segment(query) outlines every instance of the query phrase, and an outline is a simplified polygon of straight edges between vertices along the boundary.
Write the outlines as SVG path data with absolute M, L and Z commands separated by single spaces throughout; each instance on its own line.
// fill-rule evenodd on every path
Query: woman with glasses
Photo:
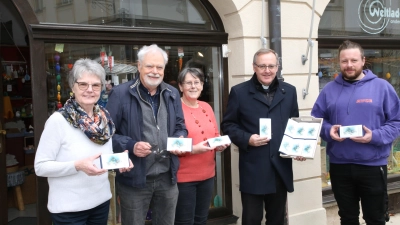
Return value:
M 179 88 L 182 93 L 181 101 L 185 119 L 185 124 L 188 131 L 188 138 L 192 138 L 193 147 L 191 153 L 184 153 L 179 155 L 180 165 L 177 175 L 179 194 L 175 218 L 175 225 L 181 225 L 206 224 L 208 215 L 209 208 L 214 188 L 215 164 L 215 152 L 224 150 L 230 145 L 225 145 L 214 148 L 209 147 L 207 140 L 208 139 L 220 136 L 214 113 L 211 107 L 208 103 L 198 100 L 203 89 L 204 81 L 204 73 L 199 69 L 186 67 L 181 72 L 178 77 Z
M 96 167 L 93 162 L 103 153 L 112 153 L 112 143 L 111 139 L 116 129 L 107 110 L 97 104 L 105 79 L 105 72 L 101 65 L 95 61 L 88 59 L 81 59 L 76 61 L 69 75 L 68 83 L 73 93 L 72 97 L 66 101 L 64 106 L 50 116 L 45 125 L 35 157 L 35 169 L 36 175 L 48 178 L 49 187 L 48 206 L 54 225 L 65 224 L 86 225 L 84 224 L 103 225 L 107 224 L 111 194 L 107 170 Z M 130 162 L 130 167 L 121 169 L 120 172 L 128 171 L 134 166 Z

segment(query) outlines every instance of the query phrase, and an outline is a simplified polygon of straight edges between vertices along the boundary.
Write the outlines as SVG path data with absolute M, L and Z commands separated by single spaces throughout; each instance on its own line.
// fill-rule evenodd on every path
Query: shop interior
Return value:
M 33 109 L 32 94 L 30 57 L 28 36 L 23 28 L 21 19 L 17 17 L 18 13 L 6 3 L 0 3 L 0 55 L 1 67 L 0 71 L 1 75 L 1 97 L 2 111 L 3 118 L 1 118 L 2 128 L 6 133 L 2 144 L 5 150 L 7 181 L 7 195 L 8 221 L 11 221 L 20 216 L 35 217 L 36 212 L 35 208 L 36 198 L 36 179 L 33 169 L 35 147 L 34 144 L 34 129 L 32 107 Z

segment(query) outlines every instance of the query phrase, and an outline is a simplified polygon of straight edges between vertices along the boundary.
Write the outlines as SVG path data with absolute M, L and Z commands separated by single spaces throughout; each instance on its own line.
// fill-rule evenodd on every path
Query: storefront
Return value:
M 6 173 L 4 154 L 16 144 L 22 145 L 15 147 L 21 167 L 32 169 L 34 154 L 24 153 L 24 147 L 33 147 L 38 144 L 45 121 L 55 110 L 69 98 L 70 92 L 67 82 L 67 75 L 75 60 L 82 58 L 96 59 L 106 69 L 108 82 L 117 85 L 137 76 L 137 52 L 141 46 L 156 43 L 168 53 L 169 60 L 166 68 L 164 81 L 176 86 L 177 75 L 187 61 L 194 60 L 202 64 L 206 77 L 203 93 L 201 99 L 208 102 L 214 109 L 219 123 L 223 108 L 223 101 L 227 95 L 227 88 L 224 82 L 227 78 L 227 60 L 222 57 L 222 45 L 227 43 L 227 35 L 218 14 L 208 1 L 136 0 L 126 1 L 112 0 L 98 0 L 76 1 L 71 0 L 43 1 L 14 0 L 2 3 L 2 10 L 9 10 L 19 14 L 13 18 L 18 21 L 12 23 L 22 25 L 23 33 L 27 35 L 27 46 L 19 46 L 12 40 L 2 40 L 2 73 L 6 74 L 17 70 L 19 74 L 2 80 L 2 92 L 7 94 L 11 104 L 9 117 L 5 118 L 0 128 L 5 129 L 12 123 L 22 121 L 26 126 L 14 135 L 22 138 L 12 142 L 10 134 L 3 139 L 6 149 L 1 154 L 2 159 L 0 165 L 1 184 L 8 183 L 2 179 Z M 213 198 L 210 204 L 210 218 L 232 215 L 230 171 L 230 153 L 227 151 L 216 156 L 216 177 Z M 36 198 L 38 224 L 51 224 L 47 208 L 47 200 L 48 188 L 47 179 L 38 177 L 32 188 L 38 188 L 37 192 L 24 193 L 26 188 L 22 186 L 22 196 L 34 194 Z M 0 209 L 1 224 L 7 224 L 7 204 L 1 204 Z M 7 199 L 7 186 L 1 185 L 1 199 Z M 19 59 L 21 49 L 27 50 L 27 56 Z M 3 15 L 1 25 L 6 28 L 6 19 Z M 16 59 L 8 58 L 10 53 L 17 55 Z M 29 124 L 34 128 L 34 133 L 29 133 Z M 33 138 L 24 143 L 18 140 L 27 140 L 28 135 Z M 102 102 L 106 104 L 107 96 L 103 95 Z M 21 115 L 22 109 L 26 113 Z
M 337 58 L 338 56 L 338 47 L 342 41 L 348 39 L 360 43 L 363 47 L 365 51 L 366 62 L 363 69 L 369 69 L 380 78 L 385 80 L 393 86 L 400 97 L 400 1 L 395 0 L 389 1 L 371 1 L 361 0 L 357 1 L 347 0 L 337 0 L 335 1 L 330 1 L 321 18 L 318 31 L 318 66 L 319 88 L 322 89 L 326 83 L 334 79 L 340 70 Z M 388 159 L 388 189 L 390 194 L 392 192 L 389 209 L 399 211 L 400 209 L 395 199 L 400 196 L 398 192 L 400 185 L 398 181 L 400 181 L 400 137 L 393 144 L 391 153 Z M 330 188 L 329 185 L 329 158 L 322 160 L 326 166 L 322 168 L 322 176 L 325 201 L 329 201 Z
M 47 116 L 57 108 L 59 94 L 61 104 L 69 95 L 69 90 L 65 82 L 65 76 L 74 60 L 84 57 L 96 59 L 105 66 L 110 81 L 115 85 L 136 76 L 136 52 L 142 45 L 156 43 L 169 53 L 169 60 L 164 81 L 174 84 L 178 70 L 190 59 L 201 61 L 208 76 L 206 93 L 202 97 L 211 104 L 219 120 L 223 113 L 230 87 L 249 79 L 252 74 L 252 56 L 261 47 L 260 37 L 264 37 L 263 30 L 270 27 L 262 12 L 263 1 L 177 0 L 133 0 L 129 1 L 105 0 L 69 1 L 21 0 L 0 1 L 2 27 L 10 27 L 8 14 L 12 15 L 13 40 L 1 33 L 1 44 L 2 72 L 17 71 L 15 77 L 2 83 L 0 93 L 9 92 L 13 115 L 18 111 L 25 127 L 34 126 L 34 137 L 14 135 L 14 152 L 38 143 Z M 338 46 L 346 38 L 360 43 L 366 49 L 367 67 L 392 84 L 396 91 L 400 93 L 400 37 L 400 0 L 369 1 L 365 0 L 316 0 L 316 9 L 312 12 L 312 0 L 280 1 L 281 13 L 283 78 L 287 82 L 296 86 L 301 115 L 308 115 L 319 92 L 317 86 L 323 87 L 325 83 L 333 79 L 339 69 L 336 60 Z M 288 195 L 288 212 L 290 219 L 299 224 L 309 224 L 310 219 L 324 225 L 329 218 L 322 203 L 334 203 L 328 183 L 328 161 L 322 148 L 315 159 L 301 163 L 293 162 L 295 192 Z M 210 205 L 210 219 L 233 214 L 240 217 L 241 211 L 238 171 L 238 150 L 233 145 L 231 150 L 217 156 L 217 178 L 214 200 Z M 40 224 L 50 224 L 46 206 L 48 189 L 46 178 L 37 178 L 37 190 L 32 188 L 29 193 L 39 194 L 33 198 L 38 207 L 37 214 Z M 389 192 L 393 199 L 399 199 L 400 182 L 398 153 L 399 147 L 396 140 L 389 161 Z M 301 60 L 310 38 L 317 46 L 309 52 L 315 57 L 303 64 Z M 34 155 L 24 151 L 17 157 L 27 165 L 32 164 Z M 0 155 L 0 177 L 6 177 L 4 148 Z M 0 204 L 0 224 L 6 224 L 7 205 Z M 5 201 L 8 189 L 0 179 L 0 202 Z M 301 97 L 310 73 L 311 73 L 309 95 Z M 14 48 L 12 55 L 3 52 L 4 47 Z M 0 135 L 3 147 L 9 141 L 6 136 Z M 228 43 L 227 50 L 223 57 L 221 45 Z M 315 16 L 315 22 L 309 26 L 310 14 Z M 114 65 L 108 66 L 109 56 L 113 56 Z M 337 209 L 331 214 L 337 217 Z M 26 115 L 21 117 L 23 107 Z M 27 73 L 31 80 L 24 79 Z M 0 128 L 4 129 L 5 119 Z M 60 82 L 60 92 L 56 89 Z M 26 90 L 20 93 L 15 90 Z

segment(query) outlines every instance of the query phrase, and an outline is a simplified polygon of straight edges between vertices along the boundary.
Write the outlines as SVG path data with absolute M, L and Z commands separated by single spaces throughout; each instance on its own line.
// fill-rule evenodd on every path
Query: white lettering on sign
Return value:
M 377 34 L 382 32 L 386 28 L 389 23 L 396 24 L 400 23 L 400 9 L 392 8 L 391 0 L 390 1 L 380 0 L 361 0 L 358 9 L 358 13 L 360 26 L 366 33 L 373 34 Z M 389 2 L 389 4 L 385 3 Z

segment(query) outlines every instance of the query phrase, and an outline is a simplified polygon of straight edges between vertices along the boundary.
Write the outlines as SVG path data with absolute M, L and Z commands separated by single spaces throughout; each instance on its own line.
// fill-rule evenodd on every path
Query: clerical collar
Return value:
M 269 88 L 269 86 L 266 86 L 262 84 L 262 86 L 264 90 L 268 90 Z

